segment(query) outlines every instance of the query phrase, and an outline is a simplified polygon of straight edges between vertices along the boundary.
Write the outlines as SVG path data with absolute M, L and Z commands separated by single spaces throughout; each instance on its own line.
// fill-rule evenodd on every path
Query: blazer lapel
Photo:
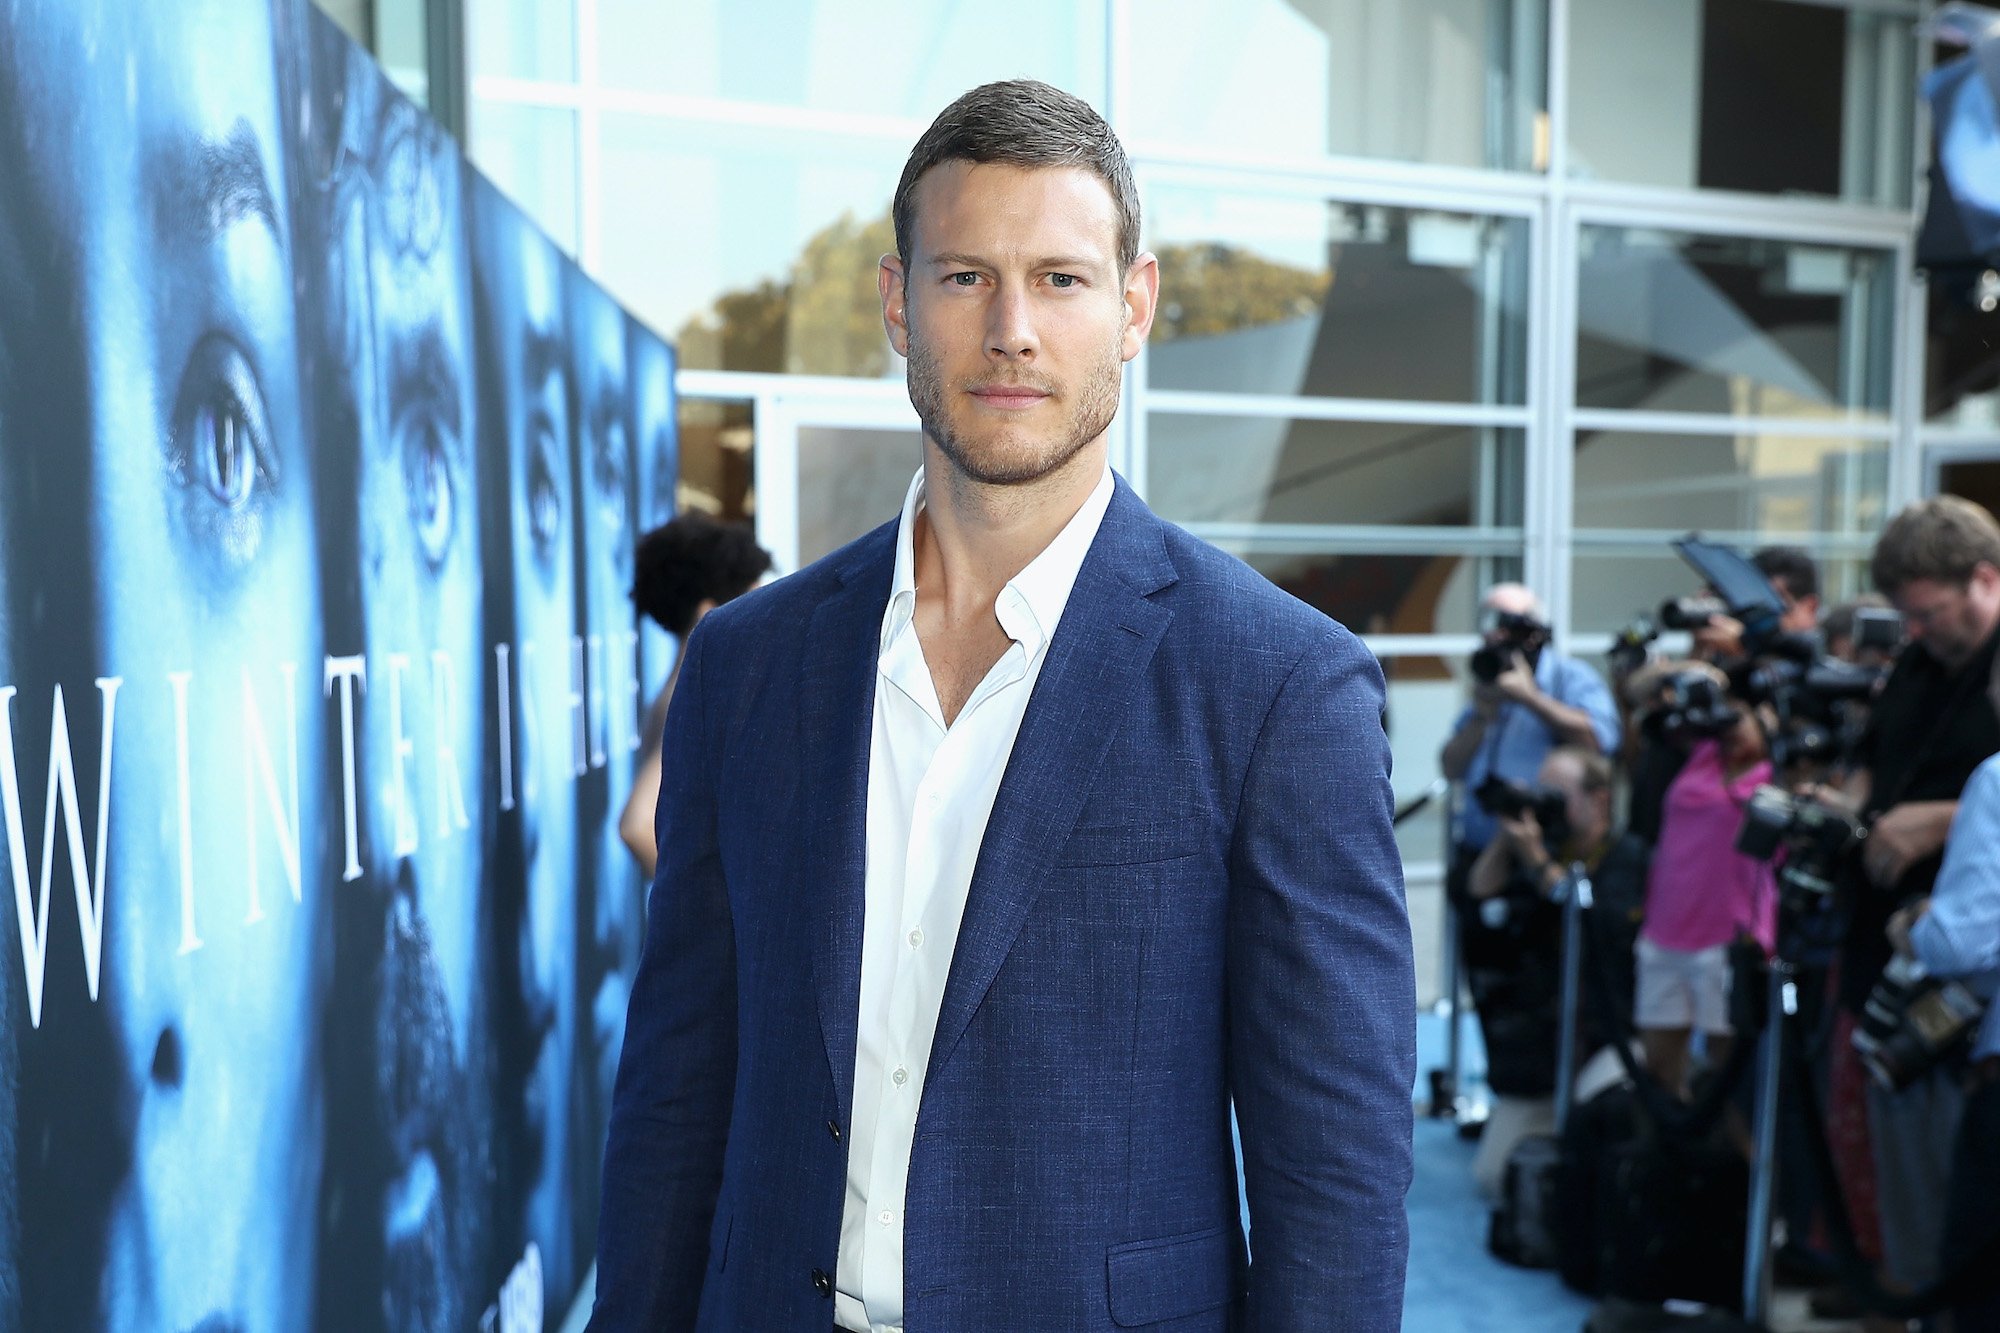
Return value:
M 821 886 L 813 959 L 819 1018 L 842 1123 L 850 1118 L 856 1044 L 865 895 L 867 784 L 879 637 L 894 567 L 896 524 L 892 522 L 851 548 L 851 557 L 834 571 L 841 582 L 813 613 L 800 685 L 800 755 L 809 766 L 800 850 L 809 859 L 804 875 Z
M 972 878 L 939 1014 L 929 1065 L 930 1076 L 943 1066 L 990 986 L 1028 914 L 1047 868 L 1074 826 L 1116 730 L 1173 614 L 1146 598 L 1176 579 L 1162 539 L 1163 526 L 1121 480 L 1050 643 L 993 807 Z

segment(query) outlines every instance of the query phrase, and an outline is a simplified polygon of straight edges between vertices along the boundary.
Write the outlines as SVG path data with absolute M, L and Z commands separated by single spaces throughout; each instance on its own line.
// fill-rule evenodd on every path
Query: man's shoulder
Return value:
M 894 560 L 896 525 L 894 520 L 789 575 L 775 579 L 713 610 L 698 627 L 706 642 L 704 651 L 767 653 L 775 646 L 809 634 L 815 612 L 836 592 L 854 582 L 872 580 L 881 582 L 884 605 Z
M 1256 636 L 1268 649 L 1301 651 L 1314 647 L 1367 652 L 1355 635 L 1338 621 L 1282 588 L 1239 558 L 1164 520 L 1158 520 L 1178 580 L 1167 596 L 1177 616 L 1186 615 L 1197 627 L 1212 627 L 1222 633 Z

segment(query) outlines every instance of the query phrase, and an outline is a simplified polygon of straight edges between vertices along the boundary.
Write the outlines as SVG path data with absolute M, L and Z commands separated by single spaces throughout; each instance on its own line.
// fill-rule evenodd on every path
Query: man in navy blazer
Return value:
M 945 111 L 915 147 L 896 195 L 897 253 L 881 261 L 883 314 L 924 429 L 921 466 L 900 518 L 806 569 L 711 613 L 690 641 L 666 728 L 648 937 L 632 996 L 605 1161 L 594 1330 L 1041 1332 L 1056 1330 L 1391 1330 L 1399 1327 L 1406 1255 L 1415 1015 L 1409 928 L 1392 828 L 1381 671 L 1349 632 L 1154 514 L 1108 468 L 1106 442 L 1123 368 L 1145 341 L 1158 297 L 1158 263 L 1139 251 L 1137 198 L 1122 147 L 1090 107 L 1041 83 L 1016 82 L 975 89 Z

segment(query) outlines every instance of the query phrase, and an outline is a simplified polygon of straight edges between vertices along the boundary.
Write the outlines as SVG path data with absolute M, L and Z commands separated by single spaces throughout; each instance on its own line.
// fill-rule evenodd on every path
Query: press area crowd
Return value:
M 1573 1287 L 1640 1307 L 1676 1299 L 1740 1309 L 1746 1268 L 1770 1246 L 1778 1282 L 1812 1286 L 1812 1309 L 1875 1329 L 2000 1330 L 2000 1008 L 1989 1007 L 2000 972 L 2000 524 L 1973 502 L 1942 496 L 1908 506 L 1887 523 L 1869 558 L 1875 594 L 1823 609 L 1816 563 L 1797 547 L 1741 553 L 1691 537 L 1675 544 L 1692 569 L 1688 592 L 1618 633 L 1605 672 L 1556 650 L 1538 597 L 1519 583 L 1486 589 L 1472 695 L 1442 752 L 1443 774 L 1458 784 L 1447 885 L 1464 974 L 1484 1040 L 1490 1101 L 1473 1170 L 1495 1204 L 1491 1241 L 1503 1258 L 1559 1269 Z M 1751 1244 L 1746 1201 L 1760 1177 L 1772 1190 L 1774 1225 Z M 1774 1152 L 1754 1151 L 1759 1083 L 1777 1108 Z M 1776 1074 L 1752 1077 L 1765 1024 L 1782 1024 Z

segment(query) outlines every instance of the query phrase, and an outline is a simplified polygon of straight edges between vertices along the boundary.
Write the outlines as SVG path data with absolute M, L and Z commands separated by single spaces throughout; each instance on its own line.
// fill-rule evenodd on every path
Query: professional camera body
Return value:
M 1496 775 L 1489 775 L 1473 793 L 1474 798 L 1486 813 L 1496 818 L 1518 819 L 1525 814 L 1532 814 L 1542 832 L 1545 844 L 1553 857 L 1567 840 L 1570 833 L 1567 798 L 1562 791 L 1546 786 L 1516 782 Z
M 1741 716 L 1740 708 L 1728 695 L 1726 686 L 1707 671 L 1688 669 L 1670 673 L 1659 680 L 1654 702 L 1643 717 L 1641 725 L 1648 735 L 1667 740 L 1717 738 L 1736 726 Z
M 1868 997 L 1863 1014 L 1853 1034 L 1852 1044 L 1872 1078 L 1881 1087 L 1894 1091 L 1908 1087 L 1969 1042 L 1986 1008 L 1961 982 L 1934 977 L 1912 958 L 1900 954 L 1893 957 Z
M 1514 653 L 1519 652 L 1533 667 L 1550 636 L 1550 628 L 1535 617 L 1517 612 L 1495 612 L 1488 633 L 1498 632 L 1499 642 L 1484 644 L 1470 656 L 1470 669 L 1476 680 L 1490 684 L 1508 669 Z
M 1736 851 L 1759 860 L 1774 861 L 1782 849 L 1787 855 L 1776 873 L 1781 889 L 1820 898 L 1831 897 L 1836 887 L 1836 867 L 1840 858 L 1866 835 L 1866 830 L 1839 808 L 1811 796 L 1794 794 L 1769 784 L 1758 786 L 1748 802 L 1735 844 Z

